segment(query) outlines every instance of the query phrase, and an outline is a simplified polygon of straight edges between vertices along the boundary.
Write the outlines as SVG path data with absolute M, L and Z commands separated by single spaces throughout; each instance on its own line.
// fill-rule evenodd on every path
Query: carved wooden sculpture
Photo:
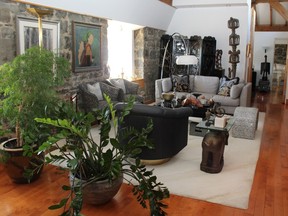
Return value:
M 237 47 L 240 43 L 240 36 L 235 33 L 235 29 L 239 27 L 239 20 L 231 17 L 228 22 L 228 29 L 229 27 L 232 31 L 231 35 L 229 37 L 229 44 L 232 48 L 233 49 L 228 52 L 230 54 L 229 61 L 229 63 L 231 63 L 232 68 L 229 67 L 229 75 L 228 73 L 229 78 L 233 78 L 237 75 L 236 74 L 237 63 L 239 63 L 239 58 L 240 50 L 237 50 Z
M 204 137 L 202 143 L 202 161 L 200 165 L 200 169 L 203 171 L 210 173 L 217 173 L 221 172 L 222 169 L 224 164 L 224 157 L 223 157 L 225 145 L 229 144 L 228 143 L 229 132 L 225 131 L 209 131 Z

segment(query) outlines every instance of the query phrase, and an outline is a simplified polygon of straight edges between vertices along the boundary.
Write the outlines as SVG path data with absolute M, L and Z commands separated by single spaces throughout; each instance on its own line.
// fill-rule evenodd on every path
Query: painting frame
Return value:
M 38 31 L 38 19 L 34 18 L 21 17 L 17 17 L 16 19 L 17 27 L 16 41 L 17 51 L 17 55 L 22 54 L 26 51 L 25 50 L 33 46 L 38 45 L 39 45 L 38 38 L 39 40 Z M 60 45 L 60 22 L 58 21 L 52 21 L 42 20 L 43 36 L 44 49 L 45 48 L 52 51 L 53 51 L 58 54 L 59 53 Z
M 73 21 L 72 25 L 73 37 L 73 52 L 72 50 L 73 59 L 72 63 L 74 72 L 83 72 L 90 71 L 101 70 L 102 66 L 101 51 L 101 25 L 92 24 Z

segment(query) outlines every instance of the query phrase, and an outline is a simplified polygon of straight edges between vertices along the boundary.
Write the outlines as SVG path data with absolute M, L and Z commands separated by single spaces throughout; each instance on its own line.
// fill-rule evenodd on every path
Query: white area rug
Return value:
M 254 140 L 233 138 L 230 134 L 227 147 L 225 145 L 224 158 L 224 166 L 221 172 L 216 174 L 207 173 L 200 170 L 200 165 L 202 158 L 202 149 L 201 145 L 203 137 L 194 136 L 188 135 L 188 143 L 186 147 L 169 161 L 161 165 L 147 166 L 148 169 L 154 169 L 154 173 L 157 177 L 169 190 L 171 194 L 179 195 L 183 196 L 220 204 L 244 209 L 248 208 L 249 197 L 254 177 L 254 174 L 258 158 L 263 127 L 265 117 L 265 113 L 259 113 L 258 129 Z M 91 129 L 91 133 L 95 141 L 99 140 L 99 131 L 97 127 Z M 66 167 L 62 164 L 54 164 L 61 166 Z
M 263 127 L 265 117 L 265 113 L 259 113 L 258 130 L 257 128 L 255 139 L 253 140 L 233 138 L 230 134 L 227 147 L 225 145 L 224 158 L 224 166 L 221 172 L 217 174 L 210 174 L 200 170 L 200 165 L 202 157 L 202 149 L 201 145 L 203 137 L 188 136 L 188 143 L 186 147 L 169 161 L 165 164 L 154 166 L 146 166 L 154 169 L 154 172 L 160 181 L 169 189 L 170 193 L 183 196 L 234 207 L 246 209 L 248 208 L 249 197 L 254 177 L 254 174 L 258 158 Z

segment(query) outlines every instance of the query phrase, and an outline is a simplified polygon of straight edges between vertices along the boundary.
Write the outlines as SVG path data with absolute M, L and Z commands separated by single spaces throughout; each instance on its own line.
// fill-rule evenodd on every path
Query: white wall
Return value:
M 25 3 L 29 3 L 44 6 L 77 13 L 82 14 L 125 22 L 138 25 L 151 27 L 157 29 L 166 30 L 175 11 L 175 8 L 156 0 L 93 0 L 16 0 L 16 1 Z
M 225 74 L 228 75 L 228 68 L 232 66 L 229 62 L 229 56 L 228 51 L 233 49 L 229 44 L 229 35 L 233 32 L 228 27 L 228 21 L 230 17 L 237 18 L 239 21 L 240 26 L 236 30 L 236 34 L 240 35 L 240 44 L 237 48 L 237 50 L 240 50 L 240 62 L 237 66 L 236 76 L 240 77 L 240 79 L 245 79 L 246 51 L 246 46 L 248 42 L 248 38 L 250 30 L 248 23 L 250 23 L 249 7 L 246 5 L 244 6 L 238 6 L 228 7 L 224 6 L 212 7 L 199 7 L 181 8 L 177 9 L 169 26 L 167 32 L 169 34 L 173 34 L 174 32 L 178 32 L 183 35 L 189 37 L 195 35 L 199 35 L 203 38 L 205 36 L 210 36 L 215 37 L 216 41 L 217 41 L 216 48 L 223 50 L 222 61 L 222 66 L 225 70 Z

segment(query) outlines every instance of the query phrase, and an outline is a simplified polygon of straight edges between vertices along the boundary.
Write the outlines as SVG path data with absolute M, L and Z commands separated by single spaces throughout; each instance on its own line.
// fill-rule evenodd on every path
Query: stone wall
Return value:
M 81 83 L 91 83 L 109 78 L 109 72 L 107 68 L 108 54 L 107 29 L 108 25 L 106 18 L 105 19 L 77 14 L 64 11 L 54 10 L 52 15 L 45 16 L 42 20 L 49 21 L 55 21 L 60 22 L 60 54 L 67 58 L 72 63 L 72 51 L 73 43 L 72 22 L 74 21 L 93 24 L 101 26 L 101 53 L 102 69 L 93 71 L 89 71 L 74 73 L 71 66 L 71 77 L 66 82 L 61 91 L 64 97 L 69 97 L 77 91 L 77 86 Z M 135 65 L 134 78 L 139 79 L 144 79 L 145 85 L 145 101 L 153 101 L 155 88 L 154 84 L 156 79 L 158 78 L 158 73 L 160 46 L 160 39 L 164 31 L 150 28 L 145 28 L 135 31 Z M 0 65 L 8 61 L 11 61 L 17 54 L 17 17 L 25 17 L 35 19 L 35 18 L 25 10 L 31 5 L 27 4 L 19 3 L 8 0 L 0 0 Z
M 134 48 L 135 48 L 134 53 L 135 74 L 139 80 L 139 78 L 144 79 L 145 93 L 145 101 L 150 102 L 155 100 L 155 80 L 158 79 L 159 70 L 160 40 L 161 37 L 165 32 L 161 30 L 145 27 L 134 32 L 134 37 L 135 41 Z
M 107 20 L 95 17 L 81 15 L 62 11 L 54 10 L 53 14 L 45 16 L 42 20 L 49 21 L 56 21 L 60 22 L 60 54 L 68 59 L 72 63 L 72 49 L 73 45 L 72 30 L 72 22 L 74 21 L 93 24 L 101 26 L 101 47 L 102 69 L 93 71 L 89 71 L 74 73 L 71 66 L 71 77 L 66 82 L 63 88 L 60 89 L 64 97 L 68 97 L 75 93 L 79 84 L 85 82 L 93 82 L 102 80 L 108 78 L 109 74 L 106 67 L 108 58 L 107 37 Z M 31 5 L 7 1 L 0 1 L 0 33 L 1 31 L 0 40 L 0 64 L 10 61 L 17 55 L 17 27 L 16 25 L 17 17 L 24 17 L 34 19 L 35 18 L 25 10 Z

